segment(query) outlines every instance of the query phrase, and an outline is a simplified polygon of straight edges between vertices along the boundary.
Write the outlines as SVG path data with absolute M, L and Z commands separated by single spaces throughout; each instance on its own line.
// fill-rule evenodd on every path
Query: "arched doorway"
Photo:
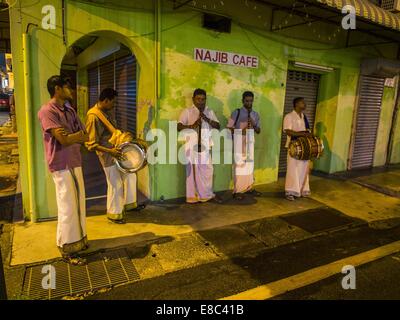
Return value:
M 112 88 L 118 91 L 118 97 L 113 112 L 119 128 L 124 131 L 129 131 L 136 137 L 137 95 L 138 64 L 135 56 L 129 48 L 114 38 L 105 36 L 101 34 L 90 34 L 79 39 L 69 48 L 62 62 L 61 74 L 69 77 L 75 89 L 74 100 L 71 104 L 76 108 L 81 120 L 85 121 L 87 112 L 97 101 L 101 91 L 106 88 Z M 83 168 L 85 184 L 88 214 L 104 214 L 106 205 L 107 184 L 104 173 L 97 156 L 94 152 L 89 152 L 82 147 Z M 139 202 L 143 201 L 143 197 L 139 192 L 138 197 Z

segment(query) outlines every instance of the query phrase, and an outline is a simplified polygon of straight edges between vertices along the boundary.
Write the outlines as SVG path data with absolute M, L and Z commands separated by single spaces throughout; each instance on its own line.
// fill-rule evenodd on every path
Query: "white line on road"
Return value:
M 326 265 L 320 266 L 292 276 L 264 285 L 227 297 L 220 299 L 223 300 L 263 300 L 271 298 L 294 290 L 314 283 L 330 277 L 341 272 L 343 267 L 347 265 L 358 266 L 377 260 L 400 251 L 400 240 L 386 245 L 349 257 L 336 261 Z

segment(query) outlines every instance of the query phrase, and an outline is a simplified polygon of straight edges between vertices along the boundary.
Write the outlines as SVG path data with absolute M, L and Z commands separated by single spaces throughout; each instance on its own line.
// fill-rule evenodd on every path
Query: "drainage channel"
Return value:
M 139 274 L 125 249 L 118 249 L 104 253 L 100 253 L 88 258 L 88 264 L 84 266 L 74 266 L 62 261 L 58 261 L 50 265 L 54 268 L 45 267 L 47 265 L 41 265 L 29 267 L 25 270 L 24 282 L 22 292 L 24 297 L 31 299 L 58 299 L 67 296 L 72 296 L 95 291 L 105 288 L 110 288 L 116 285 L 132 282 L 140 280 Z M 51 275 L 54 275 L 54 283 L 51 278 Z M 52 289 L 50 284 L 54 284 Z M 48 270 L 55 271 L 53 273 Z

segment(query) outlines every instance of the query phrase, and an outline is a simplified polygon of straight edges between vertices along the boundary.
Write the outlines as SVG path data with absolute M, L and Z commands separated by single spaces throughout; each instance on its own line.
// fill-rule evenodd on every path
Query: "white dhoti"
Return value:
M 186 166 L 186 202 L 190 203 L 203 202 L 213 199 L 215 195 L 213 191 L 213 168 L 212 161 L 210 156 L 200 159 L 201 156 L 199 154 L 199 161 L 195 161 L 189 162 Z
M 291 157 L 288 152 L 287 159 L 287 168 L 285 184 L 285 191 L 286 195 L 291 195 L 297 197 L 310 195 L 309 178 L 309 160 L 298 160 Z
M 246 137 L 239 137 L 238 142 L 235 142 L 235 145 L 242 140 L 242 148 L 234 148 L 239 150 L 244 152 L 235 153 L 234 158 L 234 163 L 233 167 L 234 173 L 234 186 L 233 193 L 244 193 L 252 190 L 254 182 L 254 133 L 253 136 L 248 136 L 246 141 Z M 248 141 L 248 143 L 245 142 Z
M 120 171 L 116 165 L 114 165 L 107 167 L 103 168 L 105 172 L 108 187 L 107 192 L 107 214 L 108 218 L 115 220 L 121 220 L 124 216 L 125 212 L 136 208 L 137 206 L 137 177 L 135 173 L 126 174 Z
M 84 183 L 83 179 L 82 168 L 78 167 L 79 168 L 69 169 L 53 172 L 52 176 L 55 184 L 57 201 L 58 213 L 57 238 L 57 245 L 63 255 L 75 253 L 84 249 L 87 244 L 86 223 L 86 216 L 85 193 Z

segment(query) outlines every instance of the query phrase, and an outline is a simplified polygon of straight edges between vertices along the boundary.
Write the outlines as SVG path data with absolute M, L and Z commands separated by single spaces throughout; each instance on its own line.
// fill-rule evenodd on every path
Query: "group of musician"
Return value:
M 118 147 L 110 142 L 113 132 L 118 128 L 112 112 L 118 92 L 108 87 L 101 92 L 97 103 L 89 109 L 85 126 L 80 120 L 75 110 L 69 103 L 72 99 L 72 84 L 67 78 L 58 75 L 48 78 L 47 88 L 51 98 L 37 113 L 42 129 L 46 161 L 55 185 L 58 213 L 57 236 L 56 242 L 62 256 L 67 262 L 76 265 L 83 265 L 87 262 L 78 253 L 87 249 L 85 190 L 82 171 L 81 144 L 91 151 L 96 152 L 105 174 L 107 183 L 107 217 L 112 223 L 125 224 L 125 212 L 141 210 L 145 206 L 137 204 L 137 178 L 135 173 L 125 174 L 118 169 L 115 161 L 123 159 L 123 155 Z M 196 156 L 202 159 L 193 159 L 192 150 L 186 150 L 188 158 L 186 166 L 186 202 L 191 203 L 214 201 L 218 203 L 223 202 L 213 191 L 213 167 L 210 153 L 212 145 L 211 129 L 220 129 L 220 124 L 213 110 L 208 107 L 206 90 L 196 89 L 193 94 L 193 105 L 183 110 L 178 120 L 178 132 L 187 129 L 198 129 L 199 133 Z M 241 132 L 239 142 L 242 146 L 233 165 L 234 184 L 233 197 L 238 200 L 242 200 L 245 194 L 260 197 L 261 193 L 254 189 L 254 133 L 260 134 L 260 115 L 253 109 L 254 93 L 247 91 L 242 94 L 242 105 L 231 114 L 227 127 L 232 133 Z M 286 199 L 291 200 L 300 197 L 307 197 L 310 193 L 308 173 L 309 169 L 309 161 L 297 160 L 288 154 L 288 161 L 285 188 Z M 284 117 L 284 130 L 288 137 L 286 148 L 291 140 L 311 134 L 304 112 L 306 106 L 303 98 L 295 98 L 294 103 L 294 110 Z
M 178 130 L 199 128 L 198 132 L 201 136 L 198 145 L 208 147 L 208 150 L 201 150 L 195 156 L 203 159 L 195 159 L 190 151 L 191 145 L 187 147 L 186 153 L 188 160 L 186 167 L 186 202 L 191 203 L 214 201 L 218 203 L 223 202 L 213 191 L 213 167 L 210 152 L 212 146 L 211 129 L 220 129 L 220 125 L 215 113 L 206 105 L 207 98 L 206 91 L 202 89 L 196 89 L 193 94 L 193 105 L 181 113 L 178 124 Z M 240 142 L 241 146 L 235 153 L 236 142 L 234 147 L 235 160 L 233 166 L 233 178 L 234 182 L 233 197 L 241 201 L 246 193 L 255 196 L 262 195 L 254 187 L 254 133 L 261 133 L 259 113 L 253 110 L 254 94 L 250 91 L 245 91 L 242 95 L 242 106 L 233 111 L 228 121 L 227 128 L 234 132 L 240 129 Z M 291 156 L 288 151 L 287 160 L 287 171 L 285 183 L 285 198 L 292 201 L 300 197 L 306 197 L 310 196 L 309 179 L 309 160 L 299 160 Z M 291 141 L 299 137 L 312 135 L 307 118 L 304 113 L 306 105 L 303 97 L 294 98 L 293 105 L 294 110 L 286 115 L 284 119 L 283 130 L 287 135 L 286 148 L 288 148 Z

